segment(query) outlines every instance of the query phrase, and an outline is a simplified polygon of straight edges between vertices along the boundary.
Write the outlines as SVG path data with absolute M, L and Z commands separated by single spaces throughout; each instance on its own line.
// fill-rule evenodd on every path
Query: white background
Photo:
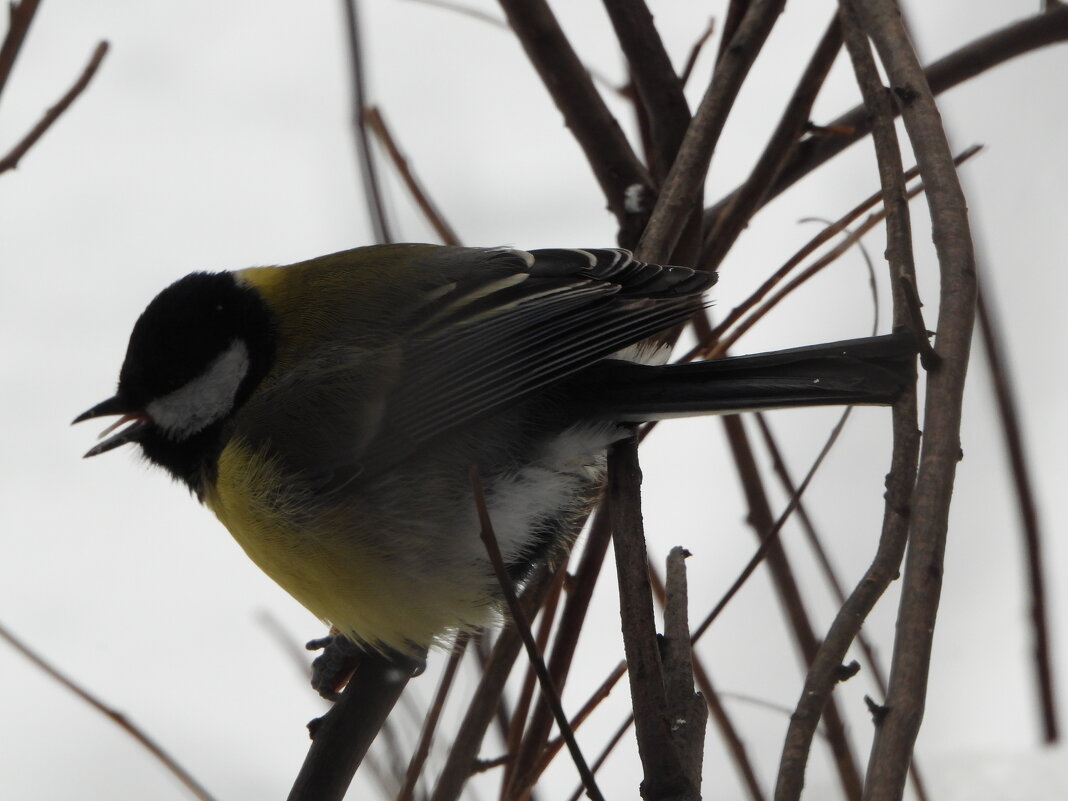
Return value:
M 6 435 L 0 453 L 0 620 L 56 665 L 148 730 L 220 799 L 282 798 L 306 750 L 303 722 L 322 711 L 289 654 L 260 620 L 267 613 L 298 643 L 322 632 L 314 620 L 253 567 L 214 519 L 160 472 L 145 469 L 130 451 L 82 462 L 96 430 L 67 428 L 70 418 L 111 393 L 132 321 L 157 290 L 191 270 L 285 263 L 370 242 L 353 155 L 341 8 L 337 2 L 144 2 L 51 0 L 43 4 L 0 106 L 0 150 L 6 151 L 75 78 L 98 39 L 113 47 L 90 89 L 13 173 L 0 177 L 0 410 Z M 370 90 L 423 180 L 467 244 L 530 246 L 612 246 L 615 228 L 581 154 L 510 32 L 420 2 L 369 0 L 364 16 Z M 1062 722 L 1066 715 L 1066 511 L 1059 499 L 1066 476 L 1065 273 L 1065 49 L 1057 46 L 1017 60 L 943 96 L 942 108 L 955 148 L 981 141 L 989 149 L 964 169 L 987 293 L 1002 318 L 1044 523 Z M 973 361 L 927 715 L 917 750 L 937 798 L 1064 798 L 1068 759 L 1039 753 L 1020 547 L 985 363 Z M 131 738 L 0 645 L 0 796 L 21 799 L 188 797 Z M 692 615 L 699 619 L 735 576 L 754 546 L 717 420 L 663 425 L 644 447 L 646 521 L 653 554 L 659 561 L 676 542 L 691 549 Z M 761 213 L 724 264 L 713 297 L 725 311 L 818 229 L 799 217 L 836 218 L 878 186 L 869 142 L 863 142 Z M 890 420 L 884 409 L 859 411 L 807 500 L 848 585 L 857 579 L 875 548 Z M 765 577 L 759 572 L 708 636 L 701 652 L 719 689 L 792 709 L 800 687 L 798 660 Z M 714 200 L 744 177 L 833 8 L 833 3 L 791 3 L 741 95 L 714 161 L 707 195 Z M 739 343 L 746 352 L 865 334 L 872 316 L 863 264 L 854 252 Z M 1038 8 L 1038 3 L 982 1 L 908 4 L 920 54 L 928 61 Z M 621 656 L 612 583 L 606 580 L 564 704 L 574 710 Z M 599 2 L 572 0 L 555 4 L 584 61 L 617 84 L 625 75 Z M 727 701 L 766 785 L 771 786 L 787 715 L 738 699 Z M 797 477 L 808 468 L 836 414 L 822 409 L 771 417 Z M 651 5 L 676 65 L 720 5 L 659 1 Z M 938 282 L 923 201 L 913 204 L 922 294 L 933 325 Z M 871 739 L 862 696 L 875 690 L 863 674 L 839 689 L 862 764 Z M 715 731 L 709 730 L 705 798 L 743 798 Z M 796 528 L 783 534 L 803 576 L 819 632 L 826 629 L 836 604 L 819 588 Z M 813 113 L 825 122 L 858 101 L 848 64 L 841 57 Z M 636 798 L 640 768 L 628 741 L 602 774 L 611 798 Z M 579 739 L 592 754 L 625 714 L 627 691 L 621 686 Z M 433 235 L 391 180 L 390 207 L 400 239 L 427 241 Z M 865 627 L 888 660 L 897 596 L 892 590 Z M 829 797 L 838 787 L 819 745 L 808 776 L 813 798 Z M 561 758 L 541 798 L 562 798 L 574 785 L 574 770 Z M 689 93 L 695 105 L 711 68 L 712 46 L 699 63 Z M 428 698 L 441 656 L 413 691 Z M 622 123 L 632 130 L 628 109 L 612 99 Z M 479 797 L 490 798 L 496 779 L 487 778 Z

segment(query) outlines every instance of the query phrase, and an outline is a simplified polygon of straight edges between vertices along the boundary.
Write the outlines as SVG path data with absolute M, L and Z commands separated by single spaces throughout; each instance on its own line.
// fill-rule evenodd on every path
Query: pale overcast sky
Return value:
M 370 242 L 350 133 L 347 62 L 340 2 L 48 0 L 42 6 L 0 106 L 0 151 L 6 151 L 69 86 L 100 38 L 113 47 L 91 88 L 13 173 L 0 176 L 0 402 L 8 436 L 0 457 L 4 491 L 0 512 L 0 620 L 63 670 L 148 730 L 221 800 L 279 798 L 287 791 L 307 747 L 303 723 L 323 710 L 291 659 L 260 619 L 266 613 L 301 643 L 323 627 L 252 566 L 218 523 L 180 488 L 124 451 L 83 463 L 96 429 L 66 425 L 75 415 L 112 392 L 132 322 L 157 290 L 189 271 L 290 262 Z M 466 244 L 610 247 L 615 228 L 579 151 L 510 32 L 411 0 L 363 2 L 370 89 L 422 178 Z M 1015 60 L 944 96 L 941 105 L 955 148 L 983 142 L 988 150 L 963 169 L 987 289 L 1003 320 L 1045 527 L 1056 665 L 1065 676 L 1068 614 L 1065 479 L 1066 331 L 1066 54 L 1062 45 Z M 940 801 L 972 777 L 1007 799 L 1044 797 L 1012 778 L 1015 755 L 1035 750 L 1037 731 L 1020 548 L 985 363 L 977 352 L 965 409 L 963 444 L 926 722 L 918 752 Z M 127 736 L 0 644 L 0 796 L 20 799 L 187 798 L 171 777 Z M 717 420 L 665 424 L 644 446 L 646 524 L 655 559 L 677 543 L 689 547 L 693 617 L 704 616 L 755 547 Z M 836 218 L 879 186 L 869 142 L 864 142 L 783 196 L 757 218 L 724 265 L 713 298 L 727 310 L 817 229 L 802 217 Z M 811 490 L 810 506 L 848 585 L 870 560 L 878 530 L 889 428 L 886 410 L 862 409 Z M 759 573 L 709 634 L 701 651 L 720 690 L 792 709 L 801 686 L 798 660 L 765 577 Z M 716 156 L 706 196 L 713 200 L 744 177 L 835 4 L 793 2 L 744 89 Z M 871 319 L 866 273 L 855 253 L 816 281 L 739 343 L 739 352 L 864 335 Z M 930 60 L 1038 9 L 1035 0 L 907 3 L 922 57 Z M 576 709 L 622 654 L 610 568 L 566 703 Z M 555 2 L 585 62 L 618 84 L 625 75 L 599 1 Z M 728 702 L 767 788 L 778 760 L 787 714 L 738 699 Z M 677 65 L 722 4 L 658 0 L 650 4 Z M 771 416 L 797 475 L 803 474 L 837 415 L 822 409 Z M 709 730 L 705 798 L 744 798 L 716 732 Z M 873 687 L 863 674 L 838 690 L 863 762 L 872 730 L 862 698 Z M 825 122 L 858 101 L 851 73 L 841 57 L 812 115 Z M 636 798 L 640 769 L 629 741 L 607 765 L 602 786 L 611 798 Z M 932 317 L 937 306 L 937 278 L 923 203 L 913 204 L 922 294 Z M 804 576 L 820 632 L 835 610 L 792 527 L 783 534 Z M 432 241 L 432 233 L 391 177 L 388 203 L 402 240 Z M 622 685 L 579 738 L 592 750 L 625 716 L 628 693 Z M 875 611 L 866 630 L 889 660 L 897 589 Z M 838 792 L 824 749 L 817 747 L 809 773 L 813 799 Z M 575 786 L 574 770 L 563 757 L 551 771 L 543 798 L 561 798 Z M 412 689 L 423 700 L 431 694 L 443 659 L 438 655 Z M 689 96 L 695 104 L 711 67 L 712 47 L 699 62 Z M 483 778 L 479 797 L 491 798 L 498 778 Z M 633 129 L 626 106 L 612 99 L 623 124 Z M 884 246 L 875 235 L 866 241 L 877 260 Z M 1065 681 L 1060 684 L 1062 721 L 1068 711 Z M 494 2 L 470 2 L 500 17 Z

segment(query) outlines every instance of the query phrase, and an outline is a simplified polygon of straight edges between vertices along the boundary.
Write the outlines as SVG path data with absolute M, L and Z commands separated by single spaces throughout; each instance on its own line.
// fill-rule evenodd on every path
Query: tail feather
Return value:
M 587 400 L 591 410 L 598 418 L 634 422 L 671 417 L 822 405 L 890 405 L 914 378 L 916 345 L 910 333 L 900 332 L 893 334 L 711 361 L 669 365 L 645 365 L 616 361 L 605 361 L 583 373 L 576 397 Z

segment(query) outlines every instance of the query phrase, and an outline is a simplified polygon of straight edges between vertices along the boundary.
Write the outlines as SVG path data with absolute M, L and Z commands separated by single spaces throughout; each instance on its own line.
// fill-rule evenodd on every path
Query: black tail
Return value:
M 668 417 L 818 405 L 891 404 L 914 377 L 916 347 L 911 333 L 901 332 L 893 334 L 737 357 L 685 364 L 649 366 L 614 360 L 605 361 L 586 371 L 580 377 L 577 396 L 587 401 L 597 417 L 635 422 Z

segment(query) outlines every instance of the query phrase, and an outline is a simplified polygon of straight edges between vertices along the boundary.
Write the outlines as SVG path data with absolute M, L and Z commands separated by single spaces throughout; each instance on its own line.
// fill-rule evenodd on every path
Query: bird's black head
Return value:
M 203 468 L 210 465 L 222 447 L 222 434 L 226 421 L 245 401 L 270 368 L 274 358 L 275 340 L 273 317 L 259 293 L 235 279 L 233 273 L 194 273 L 165 288 L 148 306 L 134 325 L 115 396 L 84 413 L 75 422 L 106 415 L 123 415 L 116 426 L 128 421 L 131 425 L 98 444 L 87 456 L 98 454 L 128 442 L 139 442 L 147 458 L 163 466 L 197 492 Z

